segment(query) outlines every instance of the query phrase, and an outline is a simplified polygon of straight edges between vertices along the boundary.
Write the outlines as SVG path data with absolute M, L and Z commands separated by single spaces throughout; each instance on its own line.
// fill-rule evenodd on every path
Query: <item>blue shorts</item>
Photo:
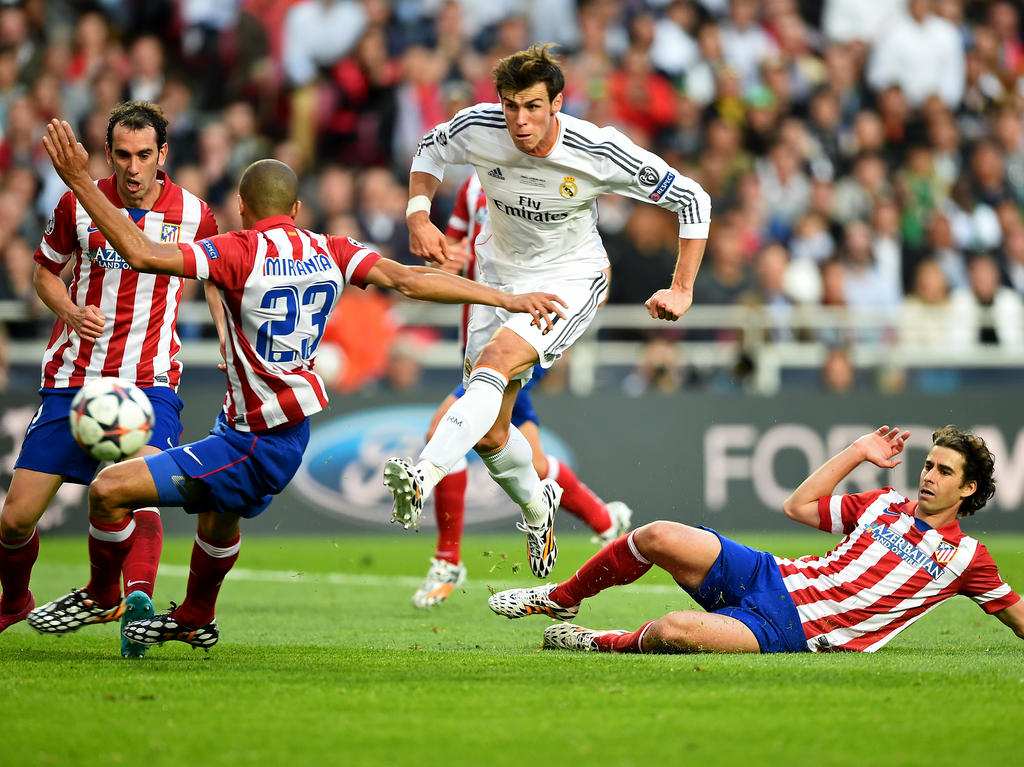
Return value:
M 799 615 L 772 555 L 743 545 L 724 537 L 711 528 L 702 527 L 717 536 L 721 542 L 722 550 L 699 589 L 687 592 L 707 612 L 729 616 L 742 622 L 755 634 L 762 653 L 809 651 Z
M 240 432 L 228 426 L 226 418 L 221 410 L 209 437 L 145 458 L 159 493 L 160 505 L 182 506 L 188 514 L 215 511 L 232 513 L 245 518 L 257 517 L 269 504 L 273 496 L 281 492 L 299 468 L 309 437 L 309 419 L 290 427 L 260 432 Z
M 513 406 L 511 417 L 511 423 L 518 428 L 524 423 L 531 422 L 539 425 L 539 419 L 533 406 L 529 391 L 548 371 L 537 364 L 534 368 L 533 377 L 526 383 L 520 391 Z M 456 398 L 460 398 L 465 392 L 464 384 L 460 384 L 451 392 Z
M 100 464 L 80 447 L 71 434 L 69 423 L 70 405 L 79 388 L 69 389 L 44 389 L 40 391 L 42 402 L 28 427 L 15 468 L 22 468 L 63 477 L 65 482 L 90 484 Z M 148 387 L 143 389 L 152 404 L 155 414 L 153 433 L 148 444 L 163 450 L 176 446 L 180 439 L 183 429 L 180 419 L 183 403 L 174 390 L 168 387 Z

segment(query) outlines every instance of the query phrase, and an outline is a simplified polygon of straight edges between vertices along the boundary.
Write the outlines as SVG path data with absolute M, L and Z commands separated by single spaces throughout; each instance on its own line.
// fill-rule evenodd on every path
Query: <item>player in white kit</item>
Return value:
M 564 77 L 547 44 L 539 44 L 501 60 L 493 72 L 500 103 L 473 105 L 432 130 L 422 140 L 412 164 L 407 216 L 412 254 L 443 264 L 449 249 L 444 235 L 429 220 L 430 203 L 448 165 L 473 164 L 491 208 L 488 220 L 475 241 L 481 282 L 506 289 L 531 290 L 540 285 L 567 301 L 566 316 L 551 328 L 537 329 L 506 312 L 474 306 L 470 320 L 464 374 L 466 393 L 445 415 L 417 461 L 393 458 L 385 465 L 384 480 L 394 496 L 394 519 L 408 527 L 416 522 L 432 489 L 471 448 L 477 450 L 494 479 L 522 509 L 531 569 L 537 577 L 547 577 L 558 555 L 552 526 L 561 491 L 552 480 L 541 481 L 533 467 L 529 443 L 511 423 L 511 410 L 521 385 L 529 380 L 534 365 L 551 366 L 585 331 L 608 294 L 609 261 L 596 226 L 598 197 L 613 192 L 661 206 L 679 214 L 680 249 L 670 286 L 655 293 L 646 303 L 650 317 L 675 321 L 691 306 L 693 283 L 704 252 L 710 221 L 710 197 L 699 185 L 617 131 L 560 113 Z

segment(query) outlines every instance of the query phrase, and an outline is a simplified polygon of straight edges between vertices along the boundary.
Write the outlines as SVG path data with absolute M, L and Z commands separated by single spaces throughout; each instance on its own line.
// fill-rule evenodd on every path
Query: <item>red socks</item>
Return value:
M 612 520 L 604 503 L 590 488 L 580 481 L 570 467 L 551 456 L 547 456 L 548 468 L 547 477 L 555 480 L 563 490 L 561 507 L 579 518 L 595 532 L 599 534 L 607 531 L 612 524 Z
M 100 606 L 106 608 L 116 606 L 121 596 L 120 585 L 122 566 L 132 544 L 136 526 L 133 518 L 129 515 L 119 523 L 104 523 L 90 518 L 88 546 L 91 566 L 91 579 L 85 590 L 92 599 Z
M 643 637 L 647 630 L 654 622 L 653 620 L 646 623 L 636 631 L 623 633 L 608 633 L 597 635 L 594 639 L 599 651 L 604 652 L 629 653 L 643 653 L 642 644 Z
M 162 549 L 163 533 L 161 518 L 159 512 L 155 507 L 136 509 L 133 513 L 136 529 L 131 548 L 125 558 L 123 566 L 124 592 L 126 596 L 136 590 L 142 591 L 152 598 Z
M 25 607 L 29 598 L 28 587 L 33 566 L 38 556 L 39 548 L 39 532 L 35 528 L 27 540 L 12 542 L 0 538 L 0 587 L 2 587 L 2 599 L 0 599 L 0 612 L 11 614 L 19 612 Z
M 652 563 L 643 559 L 633 546 L 634 533 L 629 534 L 607 545 L 583 564 L 577 572 L 568 580 L 558 585 L 549 595 L 550 599 L 563 606 L 575 605 L 611 586 L 632 583 L 643 575 L 652 567 Z
M 223 580 L 237 560 L 240 548 L 240 535 L 230 542 L 214 542 L 205 540 L 198 532 L 194 543 L 190 564 L 190 572 L 184 602 L 172 613 L 180 623 L 192 628 L 197 628 L 213 621 L 215 616 L 215 605 Z
M 460 547 L 463 527 L 468 470 L 464 469 L 445 476 L 435 487 L 433 493 L 435 501 L 435 516 L 438 529 L 438 539 L 435 558 L 457 565 L 460 561 Z

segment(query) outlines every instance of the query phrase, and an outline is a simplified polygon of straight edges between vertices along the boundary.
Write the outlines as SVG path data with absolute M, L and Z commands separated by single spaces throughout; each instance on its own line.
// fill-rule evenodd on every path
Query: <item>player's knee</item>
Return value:
M 45 510 L 45 506 L 37 509 L 38 504 L 31 503 L 24 493 L 20 496 L 9 493 L 6 498 L 0 516 L 0 538 L 9 543 L 17 543 L 29 537 Z
M 115 472 L 106 470 L 100 472 L 89 486 L 89 509 L 90 517 L 106 521 L 113 521 L 123 514 L 118 514 L 120 505 L 119 498 L 121 491 L 120 484 L 117 480 Z
M 32 518 L 16 514 L 6 506 L 0 516 L 0 539 L 9 544 L 15 544 L 20 543 L 27 539 L 35 528 L 39 517 Z
M 655 562 L 660 560 L 673 551 L 677 545 L 680 525 L 669 521 L 658 521 L 644 525 L 633 533 L 633 542 L 640 554 L 650 561 Z
M 216 512 L 207 512 L 198 515 L 197 522 L 197 529 L 203 539 L 212 543 L 228 543 L 237 539 L 240 529 L 239 517 L 233 514 Z
M 664 616 L 656 621 L 648 631 L 645 637 L 645 646 L 652 650 L 658 650 L 672 652 L 693 652 L 700 651 L 702 647 L 702 613 L 695 611 L 675 611 Z

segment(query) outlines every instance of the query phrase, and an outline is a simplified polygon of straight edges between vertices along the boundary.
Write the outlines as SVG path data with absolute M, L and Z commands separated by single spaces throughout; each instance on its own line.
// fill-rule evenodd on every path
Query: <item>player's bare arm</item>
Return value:
M 882 468 L 893 468 L 902 462 L 897 457 L 902 451 L 911 432 L 882 426 L 874 432 L 864 435 L 842 451 L 830 459 L 804 480 L 783 505 L 783 511 L 789 518 L 816 528 L 819 524 L 818 499 L 832 494 L 838 484 L 858 466 L 866 460 Z
M 69 297 L 66 285 L 59 274 L 55 274 L 41 265 L 36 264 L 33 274 L 34 287 L 41 300 L 85 341 L 94 342 L 101 336 L 105 325 L 105 318 L 99 307 L 91 305 L 78 306 Z
M 407 224 L 410 234 L 410 252 L 416 256 L 440 265 L 445 263 L 448 257 L 448 241 L 444 234 L 430 221 L 429 205 L 440 183 L 439 179 L 430 174 L 422 172 L 412 172 L 410 176 L 409 194 L 411 203 L 407 211 Z
M 670 287 L 656 292 L 645 304 L 652 318 L 676 321 L 690 308 L 693 298 L 693 285 L 702 260 L 707 240 L 680 239 L 678 258 Z
M 1024 639 L 1024 600 L 1022 600 L 994 614 L 997 618 L 1011 629 L 1019 638 Z
M 522 294 L 510 294 L 482 284 L 430 267 L 408 267 L 383 257 L 370 270 L 367 276 L 367 282 L 381 287 L 394 289 L 411 298 L 442 303 L 474 303 L 496 306 L 512 312 L 531 314 L 539 328 L 543 322 L 547 328 L 552 327 L 553 315 L 565 319 L 565 315 L 559 305 L 565 307 L 565 301 L 553 294 L 537 292 Z
M 213 283 L 206 281 L 203 283 L 205 299 L 216 329 L 219 341 L 219 351 L 222 360 L 226 360 L 226 324 L 225 313 L 219 291 Z M 226 363 L 220 362 L 217 368 L 226 371 Z
M 130 266 L 139 271 L 183 276 L 184 264 L 178 244 L 157 243 L 151 240 L 128 218 L 118 211 L 95 185 L 88 172 L 88 154 L 83 145 L 77 140 L 68 122 L 54 119 L 47 126 L 47 134 L 43 138 L 43 144 L 58 174 L 71 190 L 114 249 Z

